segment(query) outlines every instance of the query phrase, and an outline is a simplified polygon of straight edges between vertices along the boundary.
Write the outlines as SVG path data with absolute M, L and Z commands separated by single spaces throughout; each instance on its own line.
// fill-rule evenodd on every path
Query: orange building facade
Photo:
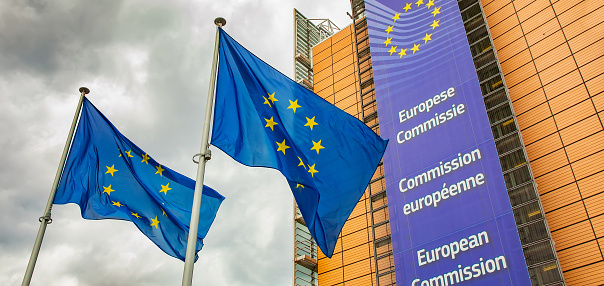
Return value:
M 532 285 L 604 285 L 604 19 L 604 1 L 594 0 L 575 1 L 525 0 L 480 0 L 481 9 L 490 31 L 491 46 L 480 48 L 480 53 L 493 48 L 504 78 L 492 85 L 504 85 L 513 109 L 513 118 L 521 137 L 536 186 L 555 250 L 554 261 L 536 266 Z M 396 285 L 388 219 L 388 207 L 382 166 L 380 166 L 367 190 L 344 227 L 332 258 L 327 258 L 318 250 L 316 271 L 318 279 L 308 284 L 294 282 L 297 285 L 392 285 Z M 312 89 L 319 95 L 348 113 L 360 119 L 379 133 L 373 85 L 368 43 L 362 1 L 352 0 L 354 23 L 312 47 Z M 543 279 L 549 270 L 560 269 L 564 275 L 559 280 Z M 531 254 L 525 248 L 527 265 Z M 460 8 L 468 1 L 460 0 Z

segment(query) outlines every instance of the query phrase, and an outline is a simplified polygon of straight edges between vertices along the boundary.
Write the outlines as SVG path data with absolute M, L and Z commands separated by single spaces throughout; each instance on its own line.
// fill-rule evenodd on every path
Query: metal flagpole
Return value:
M 88 88 L 82 86 L 79 90 L 81 95 L 77 107 L 67 139 L 65 144 L 60 162 L 58 167 L 45 210 L 44 215 L 45 216 L 39 217 L 40 225 L 33 249 L 30 258 L 24 278 L 22 282 L 22 286 L 29 286 L 33 272 L 37 259 L 45 231 L 48 224 L 52 223 L 51 212 L 53 201 L 55 196 L 58 183 L 63 170 L 66 158 L 73 135 L 74 131 L 82 105 L 84 96 L 90 92 Z
M 210 159 L 211 155 L 208 145 L 209 130 L 211 121 L 211 114 L 213 106 L 214 93 L 216 81 L 216 74 L 218 57 L 219 37 L 219 29 L 226 24 L 226 20 L 220 17 L 213 20 L 216 25 L 215 47 L 213 57 L 212 67 L 205 116 L 200 153 L 201 157 L 199 160 L 196 181 L 189 231 L 184 269 L 182 282 L 182 286 L 189 286 L 192 284 L 193 268 L 194 264 L 200 211 L 203 185 L 206 161 Z

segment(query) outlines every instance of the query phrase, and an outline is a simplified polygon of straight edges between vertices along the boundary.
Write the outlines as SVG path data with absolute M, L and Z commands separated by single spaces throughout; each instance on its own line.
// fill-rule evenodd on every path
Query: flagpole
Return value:
M 22 286 L 29 286 L 33 272 L 37 259 L 45 231 L 48 224 L 52 223 L 51 212 L 53 201 L 55 196 L 58 183 L 63 170 L 70 144 L 72 140 L 74 131 L 82 105 L 84 96 L 90 92 L 88 88 L 84 87 L 79 87 L 80 94 L 80 98 L 73 118 L 72 123 L 63 151 L 51 190 L 47 204 L 43 216 L 39 218 L 40 225 L 33 249 L 30 257 L 24 278 L 22 282 Z
M 226 20 L 220 17 L 213 20 L 216 26 L 215 46 L 214 50 L 208 95 L 207 99 L 205 116 L 200 153 L 201 157 L 199 160 L 196 181 L 191 217 L 190 226 L 187 244 L 185 263 L 182 282 L 182 286 L 190 286 L 192 283 L 193 269 L 195 258 L 195 254 L 202 194 L 206 161 L 210 159 L 210 153 L 208 149 L 208 141 L 211 119 L 216 81 L 216 76 L 218 56 L 219 38 L 219 29 L 226 24 Z

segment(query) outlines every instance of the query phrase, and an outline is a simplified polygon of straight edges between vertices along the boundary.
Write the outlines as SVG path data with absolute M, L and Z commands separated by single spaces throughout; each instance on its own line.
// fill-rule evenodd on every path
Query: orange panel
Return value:
M 342 252 L 335 254 L 332 255 L 332 258 L 324 258 L 319 260 L 318 267 L 318 271 L 319 275 L 326 272 L 342 267 L 343 263 L 342 254 L 343 256 Z
M 570 184 L 540 196 L 543 206 L 545 212 L 547 213 L 573 203 L 577 202 L 581 200 L 580 194 L 576 184 Z
M 496 38 L 515 26 L 519 25 L 519 22 L 517 18 L 513 12 L 513 10 L 509 10 L 509 13 L 507 18 L 503 19 L 499 19 L 495 17 L 491 17 L 491 22 L 487 21 L 488 24 L 492 24 L 493 26 L 489 25 L 492 38 Z M 499 14 L 501 15 L 497 15 L 497 17 L 502 16 L 504 16 L 504 14 Z M 492 22 L 495 20 L 501 20 L 498 22 Z
M 578 70 L 576 70 L 559 78 L 544 87 L 545 92 L 548 99 L 553 98 L 583 83 L 581 76 Z
M 599 7 L 603 6 L 604 2 L 600 1 L 583 1 L 569 9 L 563 13 L 559 14 L 558 15 L 559 20 L 563 27 L 566 26 L 574 21 L 587 15 L 588 14 L 598 14 L 603 15 L 603 12 L 598 13 L 598 11 L 591 13 Z M 602 19 L 601 17 L 598 19 Z
M 334 62 L 337 62 L 351 55 L 354 51 L 353 47 L 350 43 L 346 46 L 336 48 L 336 46 L 334 46 L 334 50 L 333 59 Z M 354 61 L 350 60 L 349 62 L 351 63 Z
M 583 77 L 585 81 L 587 81 L 603 73 L 602 67 L 604 66 L 604 57 L 601 56 L 585 65 L 580 67 L 580 70 Z M 599 52 L 602 53 L 602 51 Z
M 577 180 L 584 178 L 601 171 L 604 170 L 604 152 L 599 152 L 588 157 L 580 160 L 572 164 L 573 171 Z
M 546 219 L 551 231 L 554 231 L 559 229 L 588 219 L 586 211 L 582 201 L 580 201 L 558 209 L 546 214 Z
M 352 36 L 352 26 L 347 26 L 349 27 L 344 28 L 339 32 L 332 36 L 333 42 L 336 43 L 343 40 L 349 42 L 349 43 L 353 41 Z
M 553 6 L 555 10 L 558 15 L 562 14 L 566 11 L 574 6 L 576 6 L 578 2 L 588 3 L 590 8 L 591 7 L 597 7 L 600 0 L 585 0 L 581 1 L 559 1 L 553 4 Z
M 596 107 L 596 110 L 599 112 L 604 110 L 604 96 L 600 95 L 604 92 L 604 73 L 597 77 L 587 82 L 586 83 L 587 88 L 593 98 L 592 98 Z
M 314 90 L 319 92 L 328 87 L 333 85 L 333 77 L 331 76 L 321 81 L 313 83 L 313 88 Z M 331 93 L 333 93 L 332 91 Z
M 563 32 L 559 30 L 559 31 L 553 33 L 542 40 L 530 46 L 533 57 L 536 58 L 550 50 L 552 48 L 560 45 L 566 42 Z
M 545 194 L 553 190 L 569 184 L 575 180 L 570 166 L 566 166 L 562 168 L 542 176 L 536 179 L 536 183 L 538 184 L 538 191 L 540 195 Z
M 604 38 L 598 41 L 575 53 L 575 58 L 579 66 L 582 66 L 604 55 Z
M 600 285 L 604 279 L 604 262 L 598 262 L 598 263 L 575 269 L 564 273 L 565 282 L 569 285 L 594 286 Z
M 526 79 L 517 85 L 512 87 L 508 85 L 510 97 L 512 101 L 514 101 L 538 89 L 542 87 L 538 76 L 534 75 Z
M 530 32 L 526 34 L 526 39 L 529 45 L 533 45 L 538 42 L 542 40 L 555 32 L 559 31 L 561 28 L 556 18 L 553 18 L 548 21 L 544 23 Z
M 348 219 L 356 217 L 363 214 L 367 213 L 366 205 L 365 204 L 365 200 L 361 199 L 357 204 Z
M 596 241 L 590 241 L 590 242 L 567 249 L 563 251 L 558 252 L 558 255 L 562 270 L 565 271 L 590 264 L 598 261 L 602 259 L 602 255 Z M 573 285 L 572 283 L 567 285 Z M 593 231 L 592 234 L 593 237 Z
M 592 115 L 596 113 L 595 109 L 591 100 L 586 100 L 565 110 L 553 116 L 559 129 L 562 129 L 575 123 Z
M 556 17 L 551 7 L 540 10 L 533 11 L 527 10 L 529 14 L 530 13 L 535 13 L 532 17 L 525 20 L 521 20 L 521 24 L 525 33 L 529 33 L 548 21 Z M 533 2 L 540 5 L 548 5 L 549 1 L 540 0 Z
M 585 138 L 581 140 L 566 147 L 567 154 L 571 162 L 574 162 L 578 160 L 586 157 L 604 149 L 604 131 L 600 131 L 600 132 Z
M 565 153 L 563 149 L 559 149 L 561 150 L 556 151 L 538 159 L 534 161 L 531 161 L 531 167 L 533 171 L 534 176 L 537 177 L 552 171 L 568 164 L 568 160 Z
M 569 45 L 573 51 L 578 51 L 582 49 L 596 41 L 601 38 L 604 33 L 604 20 L 601 23 L 589 29 L 583 29 L 583 32 L 579 35 L 569 40 Z
M 604 235 L 604 216 L 599 216 L 595 218 L 592 218 L 591 220 L 592 224 L 597 237 L 603 237 Z M 604 244 L 600 243 L 600 245 L 604 245 Z
M 374 285 L 372 281 L 372 275 L 364 275 L 366 276 L 359 277 L 349 281 L 346 281 L 346 285 L 363 285 L 367 286 Z
M 518 116 L 523 113 L 530 109 L 543 103 L 547 100 L 544 92 L 541 88 L 525 96 L 520 98 L 513 102 L 514 113 Z
M 530 53 L 528 49 L 525 49 L 525 50 L 515 55 L 511 58 L 505 62 L 501 63 L 501 67 L 503 71 L 511 72 L 522 66 L 523 66 L 533 60 Z
M 359 231 L 354 232 L 341 238 L 344 251 L 348 251 L 347 250 L 369 242 L 371 235 L 371 230 L 370 228 L 366 228 Z M 369 225 L 369 223 L 366 224 Z
M 349 55 L 338 61 L 333 64 L 333 69 L 334 71 L 338 71 L 349 65 L 354 62 L 354 56 L 351 54 L 349 54 Z
M 340 70 L 336 71 L 334 71 L 334 81 L 337 82 L 345 78 L 350 75 L 356 76 L 356 63 L 352 63 L 352 62 L 347 66 L 346 66 Z
M 577 182 L 582 196 L 584 198 L 589 197 L 602 192 L 603 191 L 602 187 L 602 183 L 604 180 L 604 172 L 601 172 L 585 178 Z
M 483 7 L 484 12 L 485 16 L 489 17 L 495 14 L 496 13 L 500 13 L 502 9 L 503 10 L 508 10 L 511 8 L 513 11 L 513 8 L 510 0 L 504 0 L 500 1 L 494 1 L 490 3 L 490 4 Z
M 557 63 L 566 58 L 571 56 L 570 49 L 566 43 L 562 43 L 562 44 L 556 47 L 551 48 L 551 50 L 535 59 L 535 64 L 538 71 L 542 71 L 556 63 Z
M 595 239 L 594 235 L 593 230 L 589 221 L 584 221 L 556 231 L 552 232 L 552 237 L 555 243 L 556 249 L 560 255 L 561 250 Z
M 329 81 L 333 82 L 333 70 L 329 67 L 327 67 L 322 70 L 317 72 L 313 72 L 313 83 L 316 84 L 320 82 L 326 80 L 331 80 Z
M 522 23 L 523 22 L 530 18 L 538 18 L 543 16 L 537 14 L 543 14 L 545 9 L 549 8 L 551 14 L 553 15 L 553 9 L 551 9 L 550 0 L 534 0 L 530 1 L 526 7 L 518 7 L 515 2 L 518 17 Z
M 343 260 L 344 265 L 347 265 L 368 258 L 370 253 L 370 245 L 369 243 L 365 243 L 356 247 L 346 250 L 343 253 Z
M 553 117 L 551 117 L 530 127 L 521 131 L 524 144 L 527 145 L 553 133 L 557 130 Z
M 551 116 L 551 112 L 547 103 L 543 103 L 522 114 L 517 117 L 518 124 L 522 130 L 527 128 Z
M 352 100 L 356 102 L 358 100 L 357 96 L 357 92 L 356 85 L 352 84 L 344 87 L 336 86 L 338 85 L 334 86 L 334 89 L 336 89 L 335 96 L 335 100 L 338 105 L 340 101 L 345 99 Z M 346 107 L 350 106 L 350 102 L 347 106 Z M 335 88 L 339 88 L 339 90 L 337 89 Z
M 525 147 L 529 158 L 531 162 L 539 158 L 555 151 L 563 147 L 560 139 L 559 134 L 555 133 L 548 136 Z
M 540 77 L 543 84 L 545 85 L 576 69 L 577 69 L 576 63 L 572 57 L 568 57 L 560 61 L 546 69 L 547 70 L 540 71 Z
M 531 4 L 535 0 L 515 0 L 514 2 L 514 6 L 517 11 L 519 11 Z
M 592 27 L 600 23 L 604 17 L 604 8 L 600 7 L 599 9 L 571 23 L 566 26 L 566 22 L 562 22 L 563 29 L 567 38 L 571 39 Z
M 499 37 L 493 40 L 494 44 L 497 49 L 501 49 L 511 43 L 518 39 L 523 37 L 522 28 L 521 30 L 520 26 L 516 26 L 505 33 Z
M 327 272 L 318 275 L 318 281 L 320 285 L 336 285 L 336 283 L 340 283 L 343 279 L 344 274 L 343 273 L 343 268 L 340 268 Z
M 592 134 L 602 130 L 602 126 L 600 121 L 597 115 L 593 115 L 566 128 L 560 131 L 560 135 L 564 144 L 568 145 L 581 139 Z
M 517 69 L 505 75 L 506 84 L 509 86 L 513 86 L 519 83 L 528 78 L 536 73 L 535 67 L 532 62 L 530 62 Z
M 327 39 L 316 46 L 312 48 L 312 58 L 313 62 L 318 62 L 324 59 L 329 56 L 331 56 L 331 43 L 330 39 Z
M 511 57 L 518 53 L 520 51 L 527 49 L 528 47 L 524 38 L 520 38 L 505 47 L 497 47 L 497 55 L 499 59 L 502 63 L 506 61 Z M 505 72 L 509 72 L 510 71 L 503 70 L 505 74 Z
M 496 0 L 482 0 L 480 1 L 482 6 L 485 7 L 490 4 L 494 2 Z M 504 1 L 511 2 L 510 0 L 506 0 Z
M 589 98 L 589 96 L 586 87 L 583 85 L 579 85 L 561 95 L 554 98 L 549 101 L 550 106 L 552 113 L 556 114 L 565 110 Z
M 372 260 L 369 258 L 349 265 L 345 265 L 344 268 L 344 280 L 350 280 L 358 277 L 367 275 L 371 273 L 372 271 L 370 260 Z
M 318 73 L 323 70 L 331 66 L 332 64 L 332 57 L 329 57 L 319 62 L 315 62 L 313 66 L 313 73 Z
M 600 194 L 584 199 L 585 206 L 587 210 L 589 217 L 594 217 L 599 215 L 604 214 L 604 193 L 600 193 Z

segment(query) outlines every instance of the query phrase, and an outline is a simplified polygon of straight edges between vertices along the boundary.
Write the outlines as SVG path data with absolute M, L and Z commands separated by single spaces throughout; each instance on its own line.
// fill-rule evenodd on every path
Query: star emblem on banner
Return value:
M 419 38 L 414 42 L 403 45 L 397 42 L 396 37 L 390 37 L 391 33 L 395 31 L 397 20 L 403 20 L 406 15 L 417 9 L 422 9 L 416 13 L 426 14 L 426 16 L 432 16 L 432 18 L 436 18 L 442 7 L 437 7 L 435 2 L 439 0 L 428 0 L 426 3 L 425 0 L 418 0 L 415 2 L 407 2 L 402 8 L 402 12 L 395 12 L 392 18 L 392 24 L 387 24 L 387 28 L 384 30 L 387 35 L 386 39 L 383 43 L 386 47 L 390 46 L 390 49 L 386 51 L 389 56 L 399 56 L 399 60 L 420 52 L 420 45 L 430 45 L 429 42 L 433 40 L 432 38 L 434 34 L 440 26 L 440 19 L 434 19 L 431 24 L 425 27 L 426 29 L 425 35 L 423 38 Z M 406 52 L 410 49 L 411 53 Z

